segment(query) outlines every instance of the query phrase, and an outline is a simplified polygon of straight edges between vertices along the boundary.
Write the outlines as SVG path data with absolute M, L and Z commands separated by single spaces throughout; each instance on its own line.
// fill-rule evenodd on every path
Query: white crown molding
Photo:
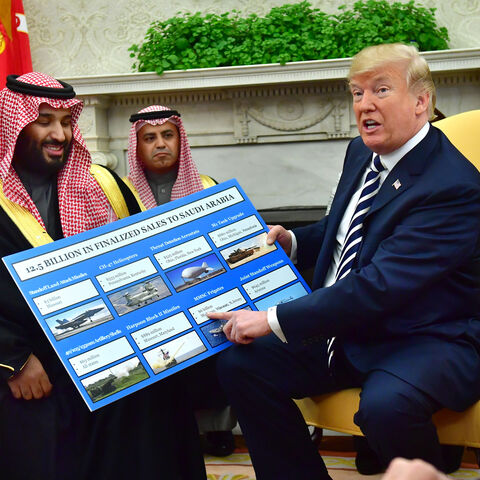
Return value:
M 351 59 L 319 60 L 288 63 L 284 65 L 276 64 L 255 65 L 184 70 L 166 71 L 160 76 L 154 73 L 117 74 L 113 75 L 95 75 L 80 77 L 66 77 L 61 79 L 73 85 L 78 95 L 112 95 L 137 94 L 152 92 L 171 92 L 244 87 L 264 85 L 299 83 L 318 81 L 338 81 L 346 79 Z M 480 69 L 480 48 L 469 48 L 421 53 L 429 64 L 432 73 L 471 71 Z

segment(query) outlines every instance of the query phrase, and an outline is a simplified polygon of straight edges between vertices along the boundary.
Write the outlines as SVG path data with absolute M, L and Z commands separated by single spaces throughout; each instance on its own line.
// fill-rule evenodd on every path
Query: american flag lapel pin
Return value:
M 398 179 L 391 185 L 397 190 L 401 187 L 401 183 L 399 179 Z

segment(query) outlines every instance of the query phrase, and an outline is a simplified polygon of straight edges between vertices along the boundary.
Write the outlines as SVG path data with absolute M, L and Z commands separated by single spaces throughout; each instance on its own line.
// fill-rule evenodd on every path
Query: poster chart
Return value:
M 89 408 L 95 410 L 166 377 L 224 349 L 230 345 L 223 332 L 224 321 L 208 319 L 207 312 L 243 309 L 261 310 L 306 295 L 310 290 L 279 245 L 266 245 L 267 227 L 235 179 L 230 180 L 189 196 L 92 230 L 2 258 L 27 302 Z

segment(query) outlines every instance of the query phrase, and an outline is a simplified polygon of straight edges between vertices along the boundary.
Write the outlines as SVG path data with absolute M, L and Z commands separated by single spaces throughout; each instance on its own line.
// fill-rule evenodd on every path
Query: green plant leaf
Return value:
M 312 7 L 308 1 L 274 7 L 263 17 L 253 14 L 242 16 L 238 9 L 219 14 L 195 12 L 179 13 L 164 21 L 154 21 L 149 25 L 142 44 L 133 44 L 127 49 L 134 60 L 132 68 L 138 71 L 154 71 L 161 75 L 167 69 L 201 68 L 231 65 L 246 65 L 262 63 L 284 63 L 294 61 L 349 57 L 369 45 L 395 42 L 414 43 L 421 51 L 448 49 L 449 34 L 445 27 L 436 25 L 435 8 L 426 8 L 415 4 L 413 0 L 406 3 L 395 2 L 391 3 L 386 0 L 356 1 L 351 8 L 344 4 L 338 7 L 338 13 L 331 15 Z

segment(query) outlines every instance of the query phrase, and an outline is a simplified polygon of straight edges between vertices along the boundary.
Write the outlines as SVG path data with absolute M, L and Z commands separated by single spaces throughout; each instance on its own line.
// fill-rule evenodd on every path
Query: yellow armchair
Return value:
M 473 110 L 445 118 L 434 123 L 435 126 L 444 132 L 449 139 L 462 154 L 467 158 L 480 170 L 480 110 Z
M 354 388 L 315 397 L 302 399 L 296 401 L 308 425 L 354 435 L 363 435 L 358 426 L 353 423 L 353 417 L 359 406 L 359 397 L 360 389 Z M 468 446 L 476 449 L 477 461 L 480 466 L 480 401 L 461 413 L 446 409 L 442 409 L 434 415 L 433 419 L 437 429 L 440 441 L 443 444 Z M 442 130 L 456 147 L 467 158 L 480 170 L 480 110 L 474 110 L 449 117 L 435 122 L 435 126 Z

